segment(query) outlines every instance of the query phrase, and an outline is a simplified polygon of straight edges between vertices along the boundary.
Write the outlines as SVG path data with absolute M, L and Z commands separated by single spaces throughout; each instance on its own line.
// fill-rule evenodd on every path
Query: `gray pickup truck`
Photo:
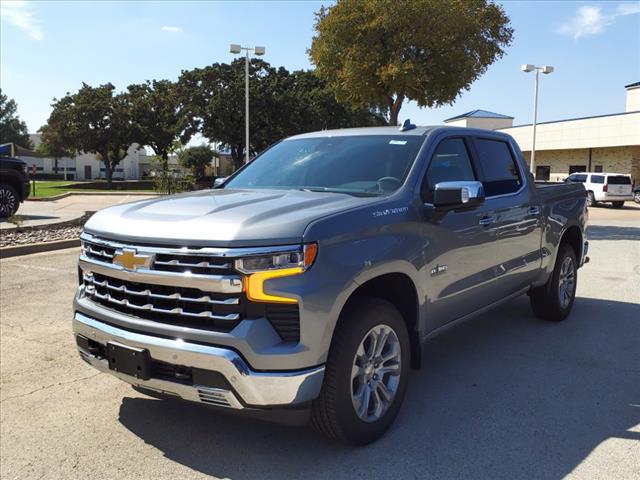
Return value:
M 389 127 L 337 130 L 298 135 L 275 144 L 215 189 L 165 197 L 112 207 L 96 213 L 84 227 L 79 265 L 79 288 L 75 297 L 73 327 L 81 358 L 95 368 L 113 375 L 152 396 L 179 398 L 231 411 L 290 422 L 308 422 L 330 437 L 353 444 L 365 444 L 379 438 L 393 423 L 405 395 L 410 368 L 418 368 L 429 339 L 449 327 L 526 293 L 537 317 L 558 322 L 569 316 L 575 297 L 578 270 L 588 258 L 586 192 L 581 184 L 536 184 L 528 172 L 517 144 L 507 135 L 491 131 L 450 127 L 417 127 L 407 124 L 400 129 Z

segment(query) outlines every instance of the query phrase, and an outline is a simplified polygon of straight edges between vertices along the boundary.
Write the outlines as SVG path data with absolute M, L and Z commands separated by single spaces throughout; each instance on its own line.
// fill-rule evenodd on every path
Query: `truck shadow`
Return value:
M 635 227 L 615 226 L 593 225 L 588 225 L 587 235 L 589 240 L 640 240 L 640 228 Z
M 363 448 L 351 448 L 335 444 L 305 428 L 283 427 L 217 414 L 197 405 L 144 398 L 124 398 L 120 410 L 120 422 L 138 437 L 162 451 L 167 458 L 205 474 L 236 479 L 271 478 L 523 478 L 561 478 L 573 471 L 598 445 L 614 437 L 640 441 L 640 432 L 630 430 L 640 422 L 640 350 L 636 347 L 640 332 L 640 307 L 636 304 L 578 297 L 571 318 L 560 324 L 545 323 L 532 317 L 526 297 L 515 300 L 487 314 L 451 330 L 429 342 L 423 370 L 412 372 L 408 392 L 400 415 L 391 431 L 377 443 Z

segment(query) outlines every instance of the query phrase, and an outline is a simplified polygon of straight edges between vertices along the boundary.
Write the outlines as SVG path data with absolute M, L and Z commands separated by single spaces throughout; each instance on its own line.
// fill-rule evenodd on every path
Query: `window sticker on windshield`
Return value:
M 390 140 L 389 143 L 391 145 L 406 145 L 407 143 L 407 141 L 405 140 Z

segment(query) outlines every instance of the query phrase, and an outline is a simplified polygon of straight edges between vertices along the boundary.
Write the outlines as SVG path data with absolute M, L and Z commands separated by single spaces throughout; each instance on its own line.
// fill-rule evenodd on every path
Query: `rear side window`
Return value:
M 600 184 L 604 184 L 604 176 L 600 175 L 592 175 L 591 178 L 591 182 L 593 183 Z
M 464 140 L 460 138 L 453 138 L 451 139 L 446 139 L 439 143 L 429 165 L 429 167 L 422 185 L 422 197 L 425 202 L 430 203 L 433 201 L 433 193 L 437 183 L 449 181 L 474 181 L 476 178 Z
M 608 185 L 631 185 L 631 181 L 630 177 L 619 175 L 615 176 L 608 176 L 607 181 Z
M 476 139 L 475 143 L 478 154 L 478 158 L 483 175 L 483 180 L 486 196 L 494 196 L 516 192 L 522 185 L 522 181 L 519 170 L 508 144 L 502 141 L 483 139 Z

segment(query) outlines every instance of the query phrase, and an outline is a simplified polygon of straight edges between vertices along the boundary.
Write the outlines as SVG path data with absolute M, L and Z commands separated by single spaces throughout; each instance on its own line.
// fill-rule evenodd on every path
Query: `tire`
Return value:
M 0 184 L 0 218 L 8 218 L 12 216 L 17 212 L 19 205 L 19 198 L 17 193 L 15 189 L 10 185 L 2 183 L 4 184 Z
M 615 202 L 612 202 L 613 209 L 614 208 L 619 209 L 623 207 L 624 205 L 624 201 L 619 201 Z
M 558 322 L 567 318 L 571 311 L 574 303 L 578 276 L 577 262 L 575 253 L 573 249 L 570 245 L 564 243 L 560 245 L 553 273 L 546 284 L 536 288 L 532 289 L 530 298 L 531 305 L 535 315 L 545 320 Z M 566 296 L 561 293 L 561 280 L 571 277 L 565 273 L 572 273 L 572 283 L 568 284 L 564 281 Z
M 587 194 L 587 206 L 589 207 L 593 207 L 597 205 L 594 194 L 592 191 L 588 191 Z
M 635 193 L 634 196 L 634 202 L 640 204 L 640 191 L 639 193 Z
M 332 439 L 353 445 L 366 445 L 380 438 L 394 422 L 402 403 L 406 389 L 410 364 L 410 345 L 408 332 L 402 316 L 391 303 L 376 298 L 362 297 L 348 307 L 341 317 L 336 328 L 325 369 L 323 385 L 320 395 L 312 404 L 311 425 L 316 430 Z M 372 350 L 375 333 L 380 333 L 386 329 L 386 342 L 380 354 L 373 355 L 374 361 L 368 362 L 367 352 Z M 389 401 L 381 401 L 383 391 L 393 393 Z M 396 354 L 390 359 L 375 362 L 375 358 L 391 355 Z M 380 369 L 392 370 L 398 374 L 387 371 L 378 376 Z M 376 406 L 380 407 L 378 417 Z M 355 410 L 360 406 L 360 414 Z

